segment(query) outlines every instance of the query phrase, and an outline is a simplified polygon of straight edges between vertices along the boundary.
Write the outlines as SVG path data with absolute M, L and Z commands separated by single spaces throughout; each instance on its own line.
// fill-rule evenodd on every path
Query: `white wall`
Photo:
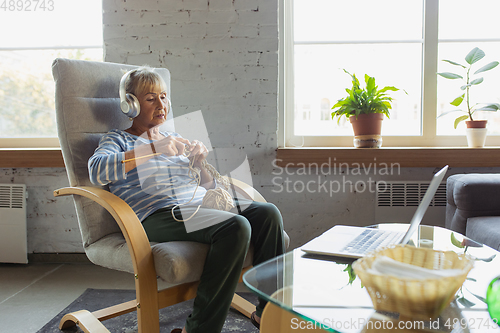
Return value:
M 233 148 L 249 159 L 254 186 L 270 201 L 276 204 L 284 216 L 285 229 L 292 238 L 291 248 L 298 246 L 335 224 L 367 225 L 374 222 L 375 195 L 366 187 L 352 190 L 350 184 L 362 183 L 368 186 L 370 181 L 385 180 L 429 180 L 432 176 L 433 168 L 407 168 L 393 171 L 393 175 L 387 175 L 379 170 L 363 175 L 355 175 L 344 169 L 335 168 L 318 173 L 304 169 L 282 170 L 273 166 L 277 146 L 278 48 L 277 0 L 198 0 L 138 1 L 104 0 L 105 61 L 166 67 L 172 72 L 172 103 L 176 115 L 202 110 L 212 146 L 219 148 Z M 30 252 L 83 252 L 72 201 L 68 198 L 52 198 L 52 190 L 68 184 L 64 169 L 1 169 L 0 183 L 26 183 L 28 187 L 28 238 Z M 471 169 L 451 169 L 449 174 L 467 172 L 500 172 L 500 168 Z M 331 181 L 336 193 L 327 193 Z M 301 190 L 307 182 L 311 191 Z M 341 189 L 337 192 L 336 184 L 341 184 Z

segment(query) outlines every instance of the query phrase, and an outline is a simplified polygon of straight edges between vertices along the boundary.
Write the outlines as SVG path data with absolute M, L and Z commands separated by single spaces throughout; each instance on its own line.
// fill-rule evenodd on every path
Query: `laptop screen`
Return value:
M 448 169 L 448 165 L 444 167 L 434 175 L 432 180 L 421 202 L 412 218 L 409 228 L 405 235 L 399 244 L 407 244 L 411 237 L 418 227 L 423 218 L 424 215 L 427 210 L 430 203 L 443 179 Z

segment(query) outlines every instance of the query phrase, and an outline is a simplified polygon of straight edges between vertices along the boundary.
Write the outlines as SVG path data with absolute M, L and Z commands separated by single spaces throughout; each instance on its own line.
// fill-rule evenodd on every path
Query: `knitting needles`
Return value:
M 163 154 L 161 153 L 152 153 L 154 154 L 150 154 L 142 156 L 132 158 L 123 160 L 122 159 L 121 163 L 124 163 L 137 160 L 140 159 L 151 157 Z
M 124 163 L 137 160 L 140 159 L 147 158 L 163 154 L 161 153 L 156 153 L 155 151 L 155 153 L 137 157 L 132 158 L 123 160 L 122 159 L 121 163 Z M 185 145 L 184 153 L 182 154 L 186 157 L 189 157 L 194 147 L 189 145 Z

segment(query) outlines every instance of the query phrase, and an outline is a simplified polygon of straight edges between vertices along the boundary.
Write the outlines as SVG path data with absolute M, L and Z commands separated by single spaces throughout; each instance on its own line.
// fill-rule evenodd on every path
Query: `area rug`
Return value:
M 84 309 L 93 311 L 135 299 L 135 290 L 87 289 L 85 292 L 44 326 L 36 333 L 59 333 L 64 332 L 81 333 L 84 331 L 77 327 L 61 331 L 58 327 L 61 319 L 65 314 Z M 189 300 L 160 310 L 160 333 L 170 333 L 173 328 L 183 328 L 186 319 L 192 310 L 193 300 Z M 135 311 L 118 317 L 103 321 L 104 326 L 112 333 L 133 333 L 137 332 L 137 316 Z M 237 311 L 231 308 L 229 312 L 222 331 L 223 333 L 238 332 L 245 332 L 254 333 L 258 332 L 249 319 Z M 257 296 L 251 293 L 237 293 L 254 304 L 257 304 Z

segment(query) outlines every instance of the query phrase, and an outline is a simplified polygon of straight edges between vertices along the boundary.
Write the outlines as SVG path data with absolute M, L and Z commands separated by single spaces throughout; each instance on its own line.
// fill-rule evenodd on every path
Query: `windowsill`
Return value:
M 304 165 L 329 163 L 331 165 L 343 163 L 353 166 L 371 163 L 392 165 L 397 163 L 401 167 L 437 167 L 448 164 L 452 167 L 500 167 L 500 147 L 471 148 L 463 147 L 448 147 L 444 148 L 432 147 L 385 147 L 378 149 L 358 149 L 350 147 L 333 148 L 315 147 L 303 147 L 299 148 L 277 148 L 277 165 L 283 167 L 288 166 L 303 167 Z M 15 148 L 1 148 L 0 153 L 0 168 L 6 168 L 65 167 L 60 148 L 42 148 L 38 149 L 30 148 L 23 149 Z
M 278 148 L 277 153 L 277 165 L 281 167 L 289 166 L 302 167 L 314 164 L 320 166 L 325 163 L 331 166 L 340 166 L 340 164 L 358 167 L 364 165 L 380 165 L 384 166 L 398 165 L 401 167 L 440 167 L 446 165 L 453 167 L 500 167 L 500 147 L 471 148 L 463 147 L 387 147 L 376 149 L 358 149 L 351 147 L 338 147 L 334 148 L 314 147 L 295 147 L 293 148 Z
M 0 168 L 24 168 L 53 167 L 65 167 L 60 148 L 0 148 Z

